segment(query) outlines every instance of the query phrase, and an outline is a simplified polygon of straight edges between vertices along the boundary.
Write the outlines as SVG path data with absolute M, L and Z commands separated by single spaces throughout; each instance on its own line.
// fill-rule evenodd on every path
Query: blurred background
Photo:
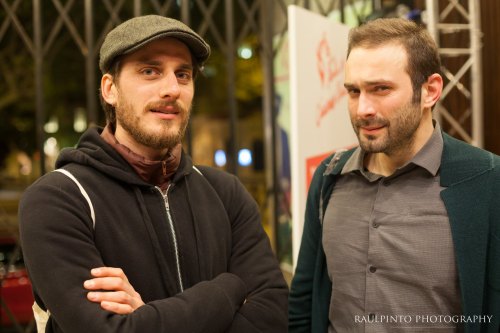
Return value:
M 197 81 L 193 112 L 184 147 L 196 164 L 210 165 L 237 175 L 260 206 L 263 224 L 287 278 L 291 276 L 290 171 L 289 142 L 287 5 L 294 4 L 351 26 L 379 17 L 405 17 L 425 24 L 439 44 L 446 87 L 435 113 L 445 131 L 460 139 L 500 154 L 500 107 L 496 99 L 500 89 L 500 25 L 498 21 L 500 6 L 498 0 L 421 0 L 409 1 L 357 0 L 98 0 L 0 0 L 0 326 L 2 332 L 35 332 L 31 312 L 32 299 L 30 285 L 22 260 L 22 250 L 18 244 L 17 205 L 23 190 L 42 174 L 53 170 L 55 159 L 62 148 L 75 145 L 79 137 L 89 126 L 104 125 L 104 114 L 99 106 L 98 92 L 100 73 L 97 65 L 99 48 L 107 32 L 128 18 L 146 14 L 157 14 L 176 18 L 188 24 L 212 45 L 212 55 Z

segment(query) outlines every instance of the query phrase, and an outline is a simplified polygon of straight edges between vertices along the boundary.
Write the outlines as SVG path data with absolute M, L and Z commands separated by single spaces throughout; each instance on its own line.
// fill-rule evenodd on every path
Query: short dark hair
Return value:
M 430 75 L 436 73 L 440 73 L 441 65 L 437 45 L 425 27 L 407 19 L 399 18 L 382 18 L 374 20 L 355 28 L 351 29 L 349 36 L 347 58 L 352 50 L 357 47 L 373 48 L 385 44 L 393 42 L 400 44 L 406 50 L 407 56 L 407 71 L 411 79 L 413 91 L 413 102 L 415 103 L 420 101 L 422 85 L 426 82 Z

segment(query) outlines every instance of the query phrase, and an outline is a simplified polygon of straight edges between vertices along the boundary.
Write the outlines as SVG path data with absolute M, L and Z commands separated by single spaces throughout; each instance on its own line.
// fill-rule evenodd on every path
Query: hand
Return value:
M 106 310 L 118 314 L 129 314 L 131 313 L 144 304 L 140 295 L 135 290 L 128 280 L 126 276 L 121 268 L 105 267 L 91 269 L 91 274 L 94 278 L 91 279 L 84 282 L 84 288 L 91 291 L 87 295 L 88 299 L 93 302 L 100 303 L 101 307 Z

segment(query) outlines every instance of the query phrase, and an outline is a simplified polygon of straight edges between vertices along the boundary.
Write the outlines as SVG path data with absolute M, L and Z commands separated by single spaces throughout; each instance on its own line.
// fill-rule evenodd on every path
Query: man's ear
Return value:
M 434 73 L 428 77 L 427 82 L 423 84 L 422 89 L 422 106 L 425 108 L 432 108 L 437 102 L 441 96 L 442 91 L 443 87 L 443 80 L 440 74 Z
M 117 95 L 117 91 L 115 83 L 112 76 L 109 74 L 104 74 L 101 79 L 101 94 L 105 102 L 106 102 L 111 105 L 115 106 L 118 97 Z

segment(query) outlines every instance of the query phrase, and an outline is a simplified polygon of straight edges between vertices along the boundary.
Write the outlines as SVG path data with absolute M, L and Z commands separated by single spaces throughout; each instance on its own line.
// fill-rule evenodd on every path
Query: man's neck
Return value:
M 132 167 L 139 176 L 142 179 L 146 182 L 157 186 L 164 190 L 166 189 L 172 176 L 177 170 L 180 163 L 182 152 L 182 145 L 180 144 L 170 150 L 168 154 L 161 159 L 155 160 L 150 160 L 143 156 L 137 154 L 126 146 L 118 142 L 111 129 L 108 125 L 101 134 L 102 138 L 116 150 Z
M 159 161 L 164 159 L 168 152 L 168 148 L 162 149 L 157 149 L 143 145 L 132 139 L 128 133 L 121 127 L 117 126 L 114 135 L 117 141 L 121 144 L 125 146 L 129 149 L 136 154 L 141 156 L 148 160 L 155 161 Z

